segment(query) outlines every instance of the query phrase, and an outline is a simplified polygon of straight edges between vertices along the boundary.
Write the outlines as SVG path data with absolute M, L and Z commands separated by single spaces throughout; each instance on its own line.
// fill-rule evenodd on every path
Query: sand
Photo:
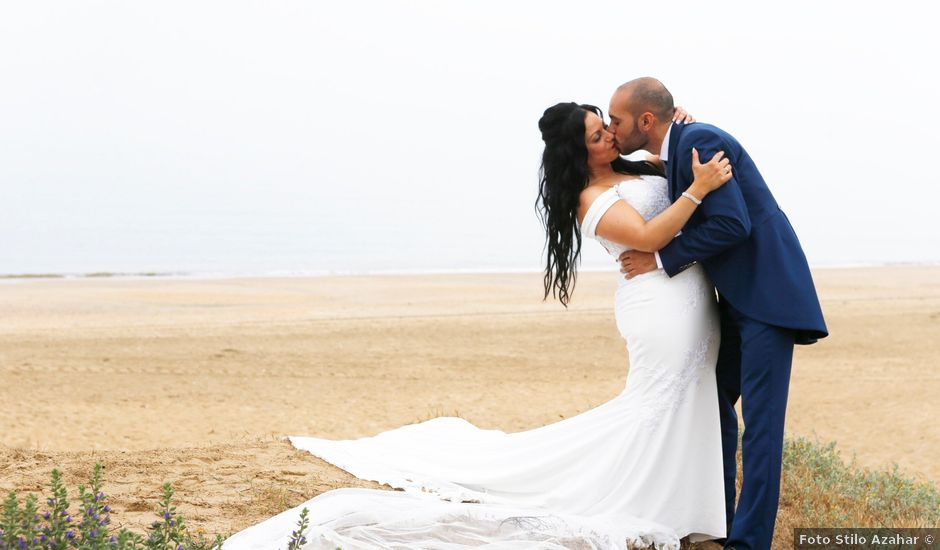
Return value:
M 210 533 L 232 533 L 329 488 L 370 485 L 289 446 L 283 436 L 359 437 L 440 415 L 459 415 L 482 427 L 514 431 L 536 427 L 583 412 L 616 396 L 623 388 L 628 370 L 626 350 L 613 322 L 612 299 L 618 273 L 582 273 L 570 309 L 542 300 L 539 274 L 490 274 L 314 278 L 112 278 L 4 280 L 0 288 L 0 491 L 35 491 L 45 485 L 52 467 L 60 467 L 71 484 L 85 479 L 95 461 L 105 463 L 105 488 L 114 496 L 115 519 L 132 527 L 148 524 L 163 481 L 173 482 L 184 513 Z M 832 336 L 815 345 L 796 349 L 787 417 L 787 433 L 835 441 L 845 457 L 878 469 L 896 463 L 909 476 L 940 482 L 940 403 L 940 267 L 903 266 L 818 270 L 814 274 Z

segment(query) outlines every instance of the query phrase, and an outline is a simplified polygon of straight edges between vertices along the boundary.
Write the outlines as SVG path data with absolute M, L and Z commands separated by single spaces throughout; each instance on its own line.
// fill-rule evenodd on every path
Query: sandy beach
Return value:
M 292 448 L 283 438 L 289 434 L 351 439 L 441 415 L 459 415 L 480 426 L 511 431 L 529 429 L 571 416 L 609 400 L 622 390 L 628 373 L 627 352 L 614 323 L 612 301 L 618 273 L 581 273 L 570 309 L 542 300 L 540 274 L 489 274 L 314 278 L 141 278 L 7 279 L 0 284 L 0 490 L 35 491 L 45 486 L 52 467 L 61 467 L 70 485 L 85 479 L 94 461 L 102 461 L 119 522 L 134 526 L 148 524 L 161 482 L 173 482 L 186 517 L 209 532 L 231 533 L 332 487 L 373 486 Z M 909 476 L 940 482 L 940 402 L 940 267 L 903 266 L 821 270 L 813 272 L 832 336 L 815 345 L 796 349 L 787 416 L 787 433 L 836 441 L 844 457 L 870 467 L 887 467 L 894 461 Z

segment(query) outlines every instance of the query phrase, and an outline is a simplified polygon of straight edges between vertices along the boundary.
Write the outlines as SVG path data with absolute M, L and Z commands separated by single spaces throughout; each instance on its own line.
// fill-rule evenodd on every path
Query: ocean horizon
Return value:
M 244 278 L 293 278 L 399 276 L 503 274 L 527 274 L 542 273 L 541 269 L 506 267 L 502 268 L 486 267 L 473 268 L 342 270 L 280 270 L 258 271 L 249 270 L 211 271 L 101 271 L 75 272 L 34 272 L 0 273 L 0 283 L 4 283 L 41 279 L 85 279 L 108 278 L 131 279 L 221 279 Z M 933 261 L 906 261 L 833 263 L 809 264 L 812 270 L 902 267 L 923 267 L 940 266 L 940 260 Z M 603 273 L 617 273 L 617 267 L 586 266 L 577 268 L 579 272 Z

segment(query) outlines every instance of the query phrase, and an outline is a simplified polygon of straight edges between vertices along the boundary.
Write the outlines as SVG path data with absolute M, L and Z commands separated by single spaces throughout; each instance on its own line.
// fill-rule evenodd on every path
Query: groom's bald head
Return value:
M 639 149 L 656 150 L 661 146 L 662 137 L 674 114 L 674 106 L 672 96 L 662 83 L 653 78 L 645 77 L 627 82 L 619 86 L 611 99 L 608 113 L 611 121 L 608 130 L 614 134 L 617 146 L 623 154 L 629 154 Z
M 674 104 L 672 95 L 660 81 L 651 77 L 643 77 L 626 82 L 618 87 L 611 101 L 611 110 L 616 102 L 618 109 L 624 109 L 635 117 L 645 112 L 650 112 L 660 120 L 671 120 L 674 112 Z

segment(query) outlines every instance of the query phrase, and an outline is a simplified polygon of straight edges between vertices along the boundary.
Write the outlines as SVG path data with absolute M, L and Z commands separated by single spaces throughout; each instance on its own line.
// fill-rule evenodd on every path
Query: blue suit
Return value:
M 828 334 L 807 261 L 794 231 L 747 152 L 733 136 L 709 124 L 672 124 L 668 146 L 667 179 L 672 200 L 676 202 L 693 181 L 691 150 L 696 147 L 703 163 L 722 150 L 733 166 L 733 179 L 704 199 L 679 236 L 659 252 L 665 272 L 672 277 L 693 263 L 700 263 L 717 289 L 721 314 L 722 342 L 716 371 L 722 432 L 728 536 L 726 543 L 738 549 L 770 549 L 778 505 L 785 411 L 794 344 L 811 344 Z M 738 422 L 734 405 L 741 397 L 745 429 L 742 444 L 744 470 L 740 500 L 735 508 L 735 487 Z

